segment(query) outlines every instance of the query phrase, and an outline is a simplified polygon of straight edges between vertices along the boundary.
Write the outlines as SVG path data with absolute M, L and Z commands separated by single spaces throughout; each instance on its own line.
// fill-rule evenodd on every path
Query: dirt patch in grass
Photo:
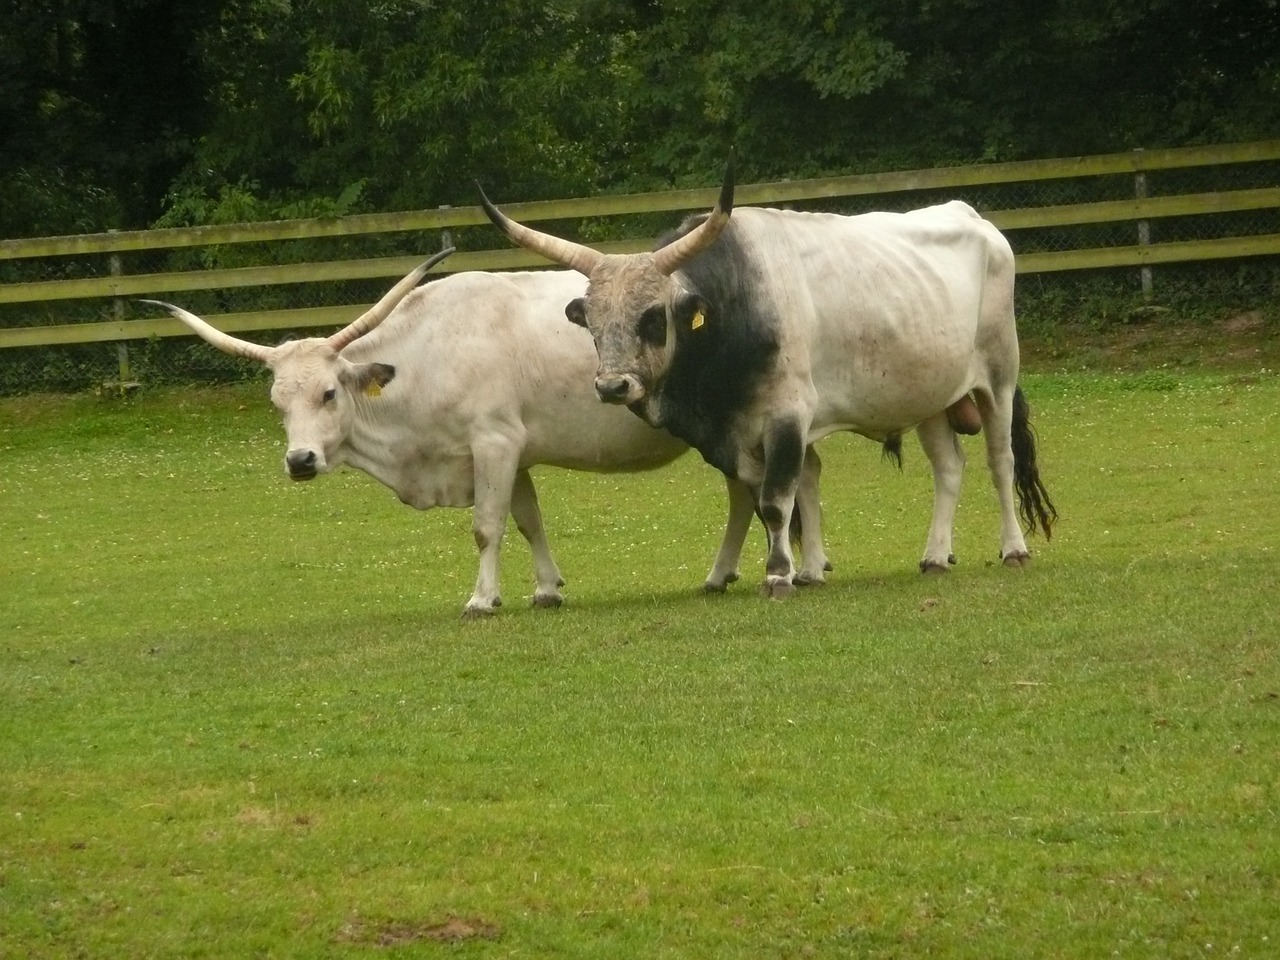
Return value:
M 1262 332 L 1266 326 L 1266 320 L 1261 310 L 1252 310 L 1235 314 L 1222 320 L 1219 325 L 1225 334 L 1236 336 L 1255 334 Z
M 343 925 L 334 938 L 336 942 L 361 944 L 382 947 L 394 947 L 421 942 L 458 943 L 473 940 L 498 940 L 502 931 L 497 925 L 476 917 L 466 918 L 450 916 L 441 921 L 375 921 L 353 920 Z
M 1128 322 L 1098 326 L 1061 324 L 1046 328 L 1019 331 L 1024 370 L 1036 372 L 1069 372 L 1083 370 L 1141 372 L 1159 368 L 1180 368 L 1225 373 L 1247 373 L 1280 368 L 1280 323 L 1260 310 L 1229 312 L 1209 322 L 1192 322 L 1165 311 L 1135 311 Z

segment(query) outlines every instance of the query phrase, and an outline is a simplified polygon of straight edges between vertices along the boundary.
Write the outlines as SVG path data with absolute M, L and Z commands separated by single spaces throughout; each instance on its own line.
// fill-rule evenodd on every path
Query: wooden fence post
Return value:
M 116 344 L 118 375 L 116 383 L 110 385 L 122 396 L 139 388 L 140 384 L 134 381 L 132 373 L 127 340 L 118 340 Z M 113 320 L 118 323 L 123 322 L 125 315 L 125 301 L 123 297 L 117 296 L 112 298 L 111 315 Z M 118 252 L 114 252 L 109 255 L 108 264 L 109 274 L 113 277 L 120 277 L 123 273 L 122 258 Z M 113 234 L 120 232 L 114 228 L 107 231 Z
M 1141 284 L 1144 300 L 1149 301 L 1153 298 L 1153 275 L 1152 268 L 1148 265 L 1141 265 L 1140 270 Z M 1140 169 L 1142 156 L 1138 156 L 1138 163 L 1139 169 L 1135 176 L 1135 198 L 1140 200 L 1148 197 L 1148 187 L 1146 173 Z M 1150 222 L 1145 219 L 1139 219 L 1137 225 L 1139 246 L 1145 247 L 1150 245 Z M 1138 155 L 1143 154 L 1144 148 L 1136 148 L 1134 152 Z
M 441 229 L 441 250 L 446 249 L 453 245 L 452 232 L 447 228 Z M 451 205 L 447 204 L 443 204 L 438 207 L 439 210 L 444 211 L 452 209 Z

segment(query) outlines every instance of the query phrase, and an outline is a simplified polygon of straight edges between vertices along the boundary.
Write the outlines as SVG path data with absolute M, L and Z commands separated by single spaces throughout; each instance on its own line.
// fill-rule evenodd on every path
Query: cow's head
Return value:
M 707 307 L 685 284 L 679 269 L 715 243 L 729 221 L 733 203 L 734 176 L 731 156 L 716 206 L 703 221 L 675 241 L 653 252 L 621 255 L 604 254 L 589 247 L 536 231 L 513 221 L 496 208 L 481 191 L 482 203 L 490 220 L 516 244 L 589 277 L 586 294 L 566 307 L 567 318 L 592 332 L 599 358 L 595 387 L 601 401 L 634 405 L 655 391 L 670 368 L 677 324 L 691 329 L 700 326 Z
M 395 367 L 380 362 L 354 363 L 340 355 L 345 347 L 375 329 L 422 279 L 429 269 L 454 251 L 450 247 L 425 262 L 397 283 L 379 302 L 346 327 L 329 337 L 299 339 L 271 347 L 241 340 L 215 328 L 201 318 L 177 306 L 154 300 L 142 301 L 164 308 L 212 345 L 229 354 L 260 361 L 274 373 L 270 398 L 282 417 L 287 435 L 285 470 L 294 480 L 308 480 L 335 467 L 334 453 L 349 436 L 356 406 L 369 394 L 376 394 L 395 377 Z

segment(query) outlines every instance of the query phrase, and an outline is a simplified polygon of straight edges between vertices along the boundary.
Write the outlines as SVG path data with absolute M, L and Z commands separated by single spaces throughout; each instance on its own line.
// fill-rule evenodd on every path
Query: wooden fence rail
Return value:
M 1250 143 L 1139 151 L 1088 157 L 1028 161 L 741 185 L 735 193 L 739 205 L 777 205 L 846 198 L 1122 175 L 1140 178 L 1149 172 L 1280 160 L 1280 140 Z M 0 261 L 57 257 L 114 257 L 129 252 L 421 231 L 439 231 L 488 223 L 478 205 L 411 212 L 0 241 Z M 399 257 L 127 275 L 117 274 L 81 279 L 0 284 L 0 304 L 42 303 L 93 298 L 131 298 L 187 291 L 400 277 L 418 264 L 422 257 Z M 1138 189 L 1132 199 L 983 211 L 1003 231 L 1133 222 L 1137 225 L 1162 218 L 1280 210 L 1280 187 L 1268 187 L 1149 197 Z M 1280 254 L 1280 232 L 1249 236 L 1026 253 L 1017 256 L 1019 273 L 1123 267 Z M 589 198 L 501 204 L 514 219 L 531 222 L 708 209 L 716 200 L 717 187 Z M 186 327 L 170 317 L 124 321 L 117 308 L 114 321 L 0 328 L 0 348 L 120 341 L 190 334 Z M 220 327 L 235 333 L 339 325 L 364 307 L 344 306 L 222 314 L 215 320 Z M 544 259 L 510 246 L 494 231 L 500 249 L 458 252 L 436 268 L 435 272 L 515 269 L 546 266 Z M 608 252 L 634 252 L 651 247 L 652 237 L 595 245 Z

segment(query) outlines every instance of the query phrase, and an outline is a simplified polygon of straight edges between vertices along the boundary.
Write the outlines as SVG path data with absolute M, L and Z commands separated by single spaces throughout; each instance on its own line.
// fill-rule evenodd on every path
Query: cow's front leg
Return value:
M 755 510 L 755 504 L 752 492 L 742 481 L 726 475 L 725 479 L 729 509 L 725 532 L 713 566 L 704 583 L 704 591 L 710 593 L 723 593 L 729 584 L 739 580 L 739 564 L 742 550 Z
M 564 581 L 551 553 L 544 530 L 536 491 L 528 470 L 520 469 L 516 474 L 512 491 L 511 512 L 519 530 L 529 544 L 533 555 L 535 578 L 535 591 L 532 602 L 534 607 L 549 608 L 561 606 L 563 599 L 560 590 Z
M 499 555 L 507 517 L 511 508 L 513 488 L 517 472 L 518 446 L 503 444 L 473 446 L 474 498 L 472 529 L 479 556 L 479 569 L 473 594 L 463 612 L 464 619 L 492 615 L 501 604 L 500 589 Z
M 805 455 L 804 431 L 796 421 L 780 421 L 769 426 L 764 437 L 764 477 L 759 496 L 759 513 L 766 527 L 769 543 L 763 592 L 771 599 L 782 599 L 793 594 L 795 573 L 790 541 L 790 524 Z
M 917 428 L 917 434 L 932 468 L 934 492 L 933 513 L 926 547 L 919 566 L 922 573 L 945 573 L 956 561 L 952 546 L 954 520 L 960 493 L 965 461 L 965 456 L 957 435 L 950 425 L 945 411 L 921 423 Z
M 821 528 L 822 520 L 819 482 L 821 471 L 821 461 L 814 446 L 810 444 L 806 449 L 796 496 L 796 508 L 800 516 L 801 546 L 801 565 L 793 581 L 798 585 L 825 584 L 825 574 L 833 568 L 825 553 Z

